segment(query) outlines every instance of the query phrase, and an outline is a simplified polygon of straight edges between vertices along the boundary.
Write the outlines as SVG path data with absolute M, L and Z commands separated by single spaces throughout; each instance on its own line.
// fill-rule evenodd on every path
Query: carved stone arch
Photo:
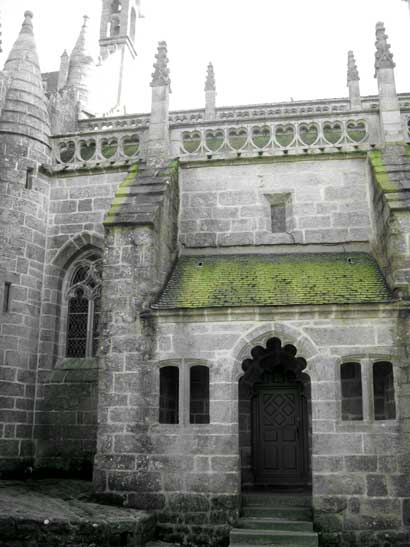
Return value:
M 312 364 L 319 353 L 317 346 L 301 329 L 286 323 L 276 322 L 274 323 L 266 323 L 257 327 L 252 329 L 238 340 L 232 351 L 233 361 L 233 376 L 232 381 L 237 382 L 243 375 L 242 364 L 246 358 L 250 358 L 252 349 L 258 346 L 265 346 L 270 338 L 279 338 L 283 346 L 290 344 L 294 346 L 297 350 L 298 355 L 305 359 L 307 365 L 304 373 L 310 376 L 311 381 L 315 381 L 316 373 Z
M 311 340 L 299 329 L 286 323 L 272 323 L 262 325 L 248 332 L 234 348 L 234 375 L 238 388 L 238 421 L 242 487 L 247 488 L 265 486 L 306 487 L 311 484 L 312 424 L 312 402 L 311 377 L 304 351 L 311 363 L 319 356 L 319 352 Z
M 68 264 L 72 262 L 81 254 L 89 249 L 95 248 L 102 254 L 104 243 L 104 237 L 96 232 L 84 231 L 67 241 L 56 254 L 51 263 L 52 265 L 62 269 L 66 268 Z

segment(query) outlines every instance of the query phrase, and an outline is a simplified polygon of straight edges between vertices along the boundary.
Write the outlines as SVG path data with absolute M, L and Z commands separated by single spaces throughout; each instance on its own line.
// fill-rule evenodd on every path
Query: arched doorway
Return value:
M 242 488 L 247 488 L 264 486 L 277 487 L 308 487 L 311 481 L 310 476 L 310 415 L 311 401 L 309 376 L 302 371 L 306 368 L 306 360 L 301 357 L 296 357 L 297 351 L 293 345 L 282 345 L 278 338 L 270 338 L 266 344 L 266 348 L 257 345 L 251 352 L 252 358 L 243 361 L 242 366 L 244 373 L 239 383 L 239 432 L 242 474 Z

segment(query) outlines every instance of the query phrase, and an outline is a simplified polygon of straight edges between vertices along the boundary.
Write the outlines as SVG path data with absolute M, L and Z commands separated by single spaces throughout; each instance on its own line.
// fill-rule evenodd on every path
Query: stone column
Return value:
M 212 120 L 216 119 L 216 88 L 214 70 L 212 63 L 209 63 L 207 70 L 207 75 L 205 85 L 205 120 Z
M 399 103 L 396 89 L 394 73 L 395 64 L 393 61 L 393 55 L 390 51 L 390 46 L 387 42 L 388 37 L 386 34 L 384 24 L 380 21 L 376 26 L 376 32 L 375 77 L 377 77 L 380 108 L 380 117 L 382 133 L 386 144 L 403 143 L 403 135 Z
M 150 121 L 148 135 L 147 158 L 147 163 L 151 165 L 161 165 L 165 163 L 169 157 L 170 153 L 169 122 L 169 104 L 170 82 L 166 42 L 161 41 L 158 45 L 158 50 L 155 56 L 154 70 L 151 83 L 152 91 L 152 97 Z
M 356 63 L 354 56 L 353 51 L 348 51 L 348 61 L 347 84 L 349 91 L 350 107 L 352 111 L 362 111 L 362 105 L 360 91 L 360 79 Z

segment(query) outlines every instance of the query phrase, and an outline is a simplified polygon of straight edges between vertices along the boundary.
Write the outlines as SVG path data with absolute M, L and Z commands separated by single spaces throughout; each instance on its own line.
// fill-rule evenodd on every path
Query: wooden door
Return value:
M 256 484 L 275 485 L 295 485 L 304 483 L 305 467 L 306 458 L 304 453 L 305 441 L 305 427 L 304 406 L 302 398 L 302 387 L 299 383 L 292 385 L 280 385 L 260 386 L 256 387 L 256 394 L 253 407 L 253 445 L 255 480 Z

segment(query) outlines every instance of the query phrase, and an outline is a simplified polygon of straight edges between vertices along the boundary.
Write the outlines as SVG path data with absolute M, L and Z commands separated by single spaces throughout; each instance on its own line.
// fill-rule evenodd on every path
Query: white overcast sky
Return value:
M 342 97 L 347 96 L 346 81 L 347 50 L 354 50 L 360 71 L 362 94 L 377 94 L 377 86 L 374 77 L 375 26 L 378 20 L 385 23 L 396 65 L 396 81 L 399 92 L 410 92 L 410 18 L 408 4 L 401 0 L 141 0 L 144 19 L 138 20 L 137 33 L 138 59 L 135 72 L 135 90 L 140 111 L 150 111 L 150 80 L 156 44 L 159 40 L 167 40 L 172 84 L 171 109 L 202 107 L 204 102 L 203 90 L 206 67 L 210 60 L 214 63 L 218 93 L 217 102 L 220 106 L 306 99 Z M 101 0 L 0 0 L 3 49 L 0 58 L 1 67 L 20 29 L 25 9 L 34 11 L 34 28 L 42 72 L 58 70 L 60 53 L 65 49 L 71 52 L 82 23 L 82 14 L 90 15 L 89 31 L 92 53 L 98 57 L 98 37 Z

